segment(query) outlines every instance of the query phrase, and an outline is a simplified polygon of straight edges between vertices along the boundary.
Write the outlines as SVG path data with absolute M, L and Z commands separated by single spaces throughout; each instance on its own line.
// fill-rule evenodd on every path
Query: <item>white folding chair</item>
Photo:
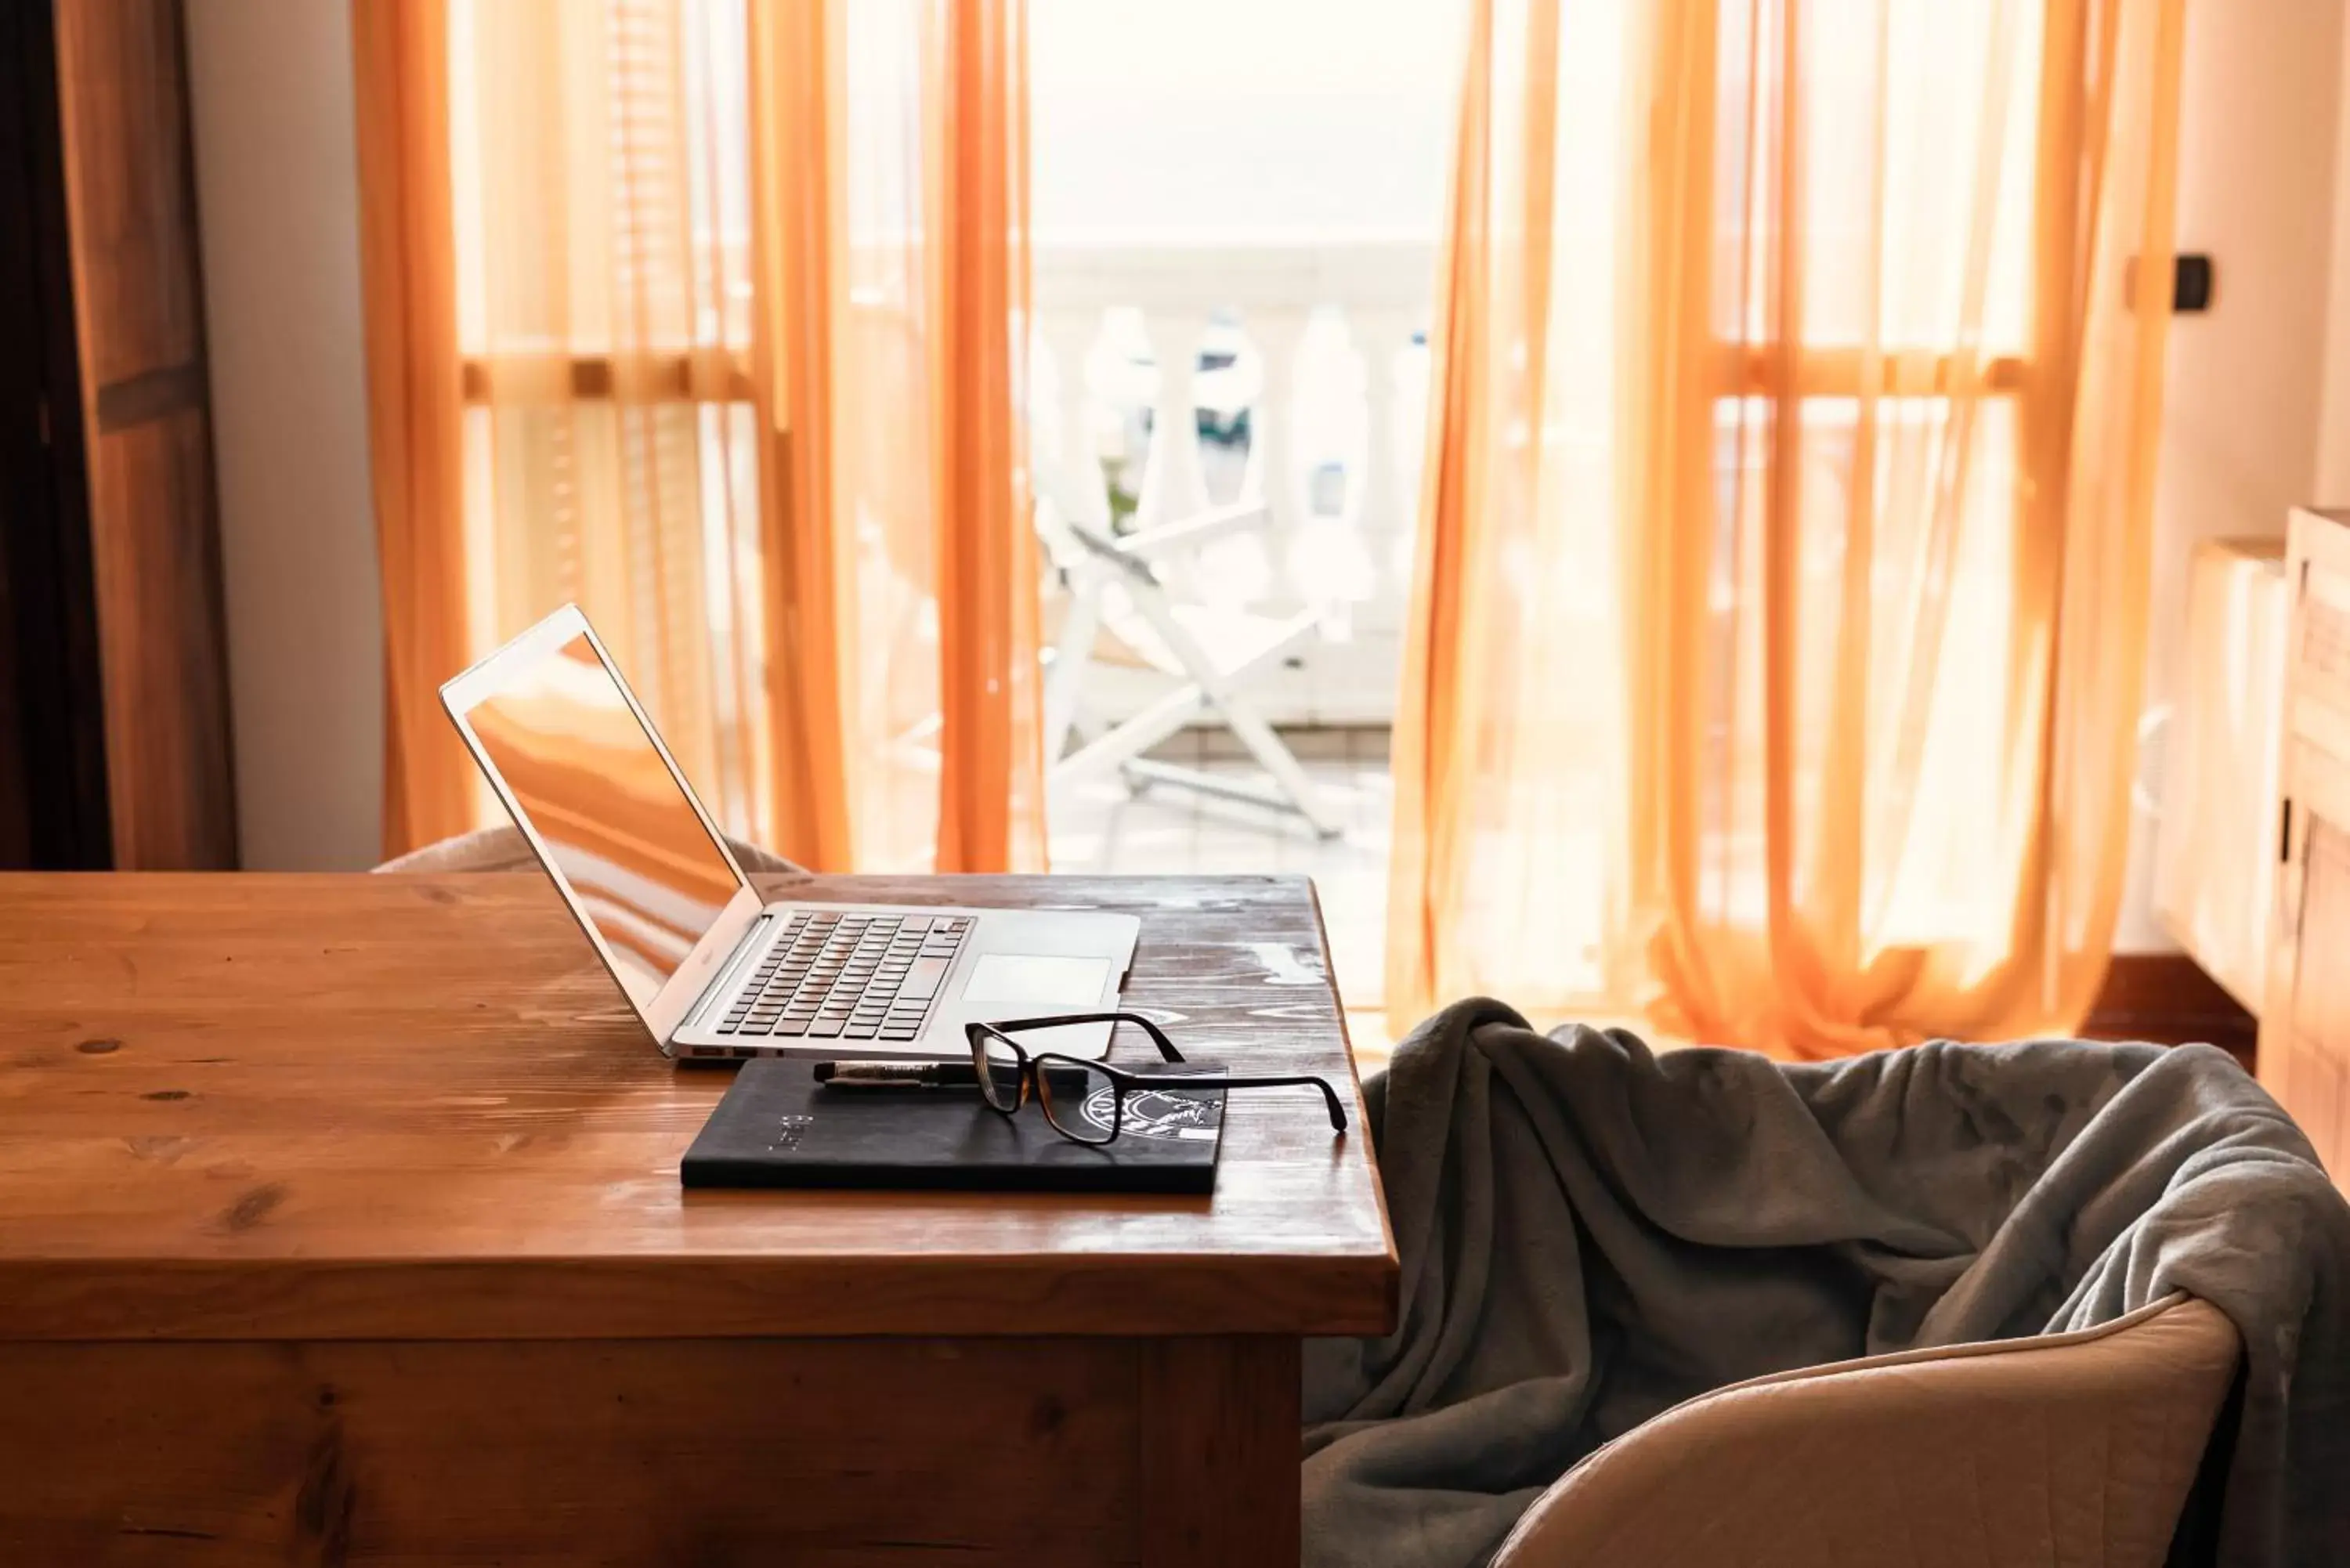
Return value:
M 1323 611 L 1314 607 L 1285 618 L 1173 601 L 1159 567 L 1226 534 L 1264 524 L 1267 509 L 1262 501 L 1244 501 L 1115 537 L 1071 520 L 1048 504 L 1038 508 L 1039 528 L 1069 590 L 1066 615 L 1051 650 L 1045 681 L 1045 743 L 1054 787 L 1115 768 L 1133 789 L 1163 784 L 1294 813 L 1326 839 L 1342 830 L 1297 760 L 1248 698 L 1250 684 L 1319 632 Z M 1103 630 L 1176 683 L 1139 711 L 1069 751 Z M 1203 713 L 1227 728 L 1271 778 L 1268 784 L 1159 761 L 1141 754 Z

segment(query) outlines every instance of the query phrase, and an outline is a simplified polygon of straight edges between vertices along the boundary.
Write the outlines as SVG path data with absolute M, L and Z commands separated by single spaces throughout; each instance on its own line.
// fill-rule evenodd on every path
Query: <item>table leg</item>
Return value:
M 1142 1345 L 1140 1417 L 1140 1561 L 1143 1568 L 1295 1568 L 1300 1558 L 1299 1432 L 1300 1350 L 1295 1337 L 1238 1336 L 1162 1339 Z

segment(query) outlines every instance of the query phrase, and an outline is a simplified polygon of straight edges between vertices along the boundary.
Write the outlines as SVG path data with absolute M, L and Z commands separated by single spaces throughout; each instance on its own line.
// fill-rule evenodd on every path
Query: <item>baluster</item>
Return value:
M 1151 436 L 1138 507 L 1138 524 L 1145 527 L 1186 517 L 1207 508 L 1210 502 L 1198 445 L 1194 372 L 1208 324 L 1208 311 L 1151 311 L 1145 312 L 1145 325 L 1158 370 Z
M 1363 496 L 1355 511 L 1359 536 L 1372 576 L 1371 596 L 1357 622 L 1365 631 L 1388 632 L 1400 628 L 1409 601 L 1411 533 L 1415 524 L 1416 499 L 1410 493 L 1415 472 L 1410 445 L 1419 439 L 1418 432 L 1399 431 L 1399 362 L 1418 324 L 1413 315 L 1392 310 L 1366 309 L 1350 312 L 1350 323 L 1363 356 L 1367 423 Z
M 1284 604 L 1304 602 L 1305 593 L 1295 574 L 1293 558 L 1305 509 L 1298 487 L 1298 459 L 1295 442 L 1296 397 L 1295 379 L 1310 315 L 1305 309 L 1281 307 L 1251 312 L 1246 331 L 1262 366 L 1260 395 L 1252 414 L 1251 488 L 1267 504 L 1267 552 L 1274 575 L 1273 597 Z
M 1100 330 L 1101 316 L 1096 309 L 1045 313 L 1042 329 L 1055 369 L 1058 459 L 1049 489 L 1064 515 L 1078 525 L 1106 531 L 1109 517 L 1105 482 L 1094 433 L 1092 400 L 1087 372 L 1090 352 Z

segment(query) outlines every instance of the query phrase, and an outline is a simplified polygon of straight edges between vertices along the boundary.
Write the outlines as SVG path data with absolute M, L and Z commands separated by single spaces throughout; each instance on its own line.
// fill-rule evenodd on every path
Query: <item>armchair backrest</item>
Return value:
M 1683 1403 L 1593 1454 L 1536 1501 L 1493 1560 L 1494 1568 L 1564 1568 L 1591 1563 L 1672 1563 L 1677 1568 L 1773 1568 L 1862 1562 L 1886 1568 L 2160 1567 L 2241 1358 L 2234 1326 L 2212 1305 L 2181 1293 L 2090 1331 L 1879 1356 L 1753 1379 Z

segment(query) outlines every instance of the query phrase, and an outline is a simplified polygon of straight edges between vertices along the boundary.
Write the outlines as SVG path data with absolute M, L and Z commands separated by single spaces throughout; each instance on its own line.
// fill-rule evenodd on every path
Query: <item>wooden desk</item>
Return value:
M 92 1563 L 1292 1564 L 1297 1560 L 1298 1338 L 1389 1327 L 1397 1268 L 1310 886 L 1299 878 L 802 879 L 780 893 L 1126 909 L 1144 920 L 1129 1002 L 1153 1010 L 1199 1057 L 1327 1076 L 1352 1106 L 1355 1131 L 1340 1141 L 1305 1094 L 1234 1096 L 1213 1199 L 682 1191 L 676 1162 L 728 1082 L 724 1069 L 673 1069 L 644 1038 L 550 889 L 537 877 L 0 876 L 0 1563 Z

